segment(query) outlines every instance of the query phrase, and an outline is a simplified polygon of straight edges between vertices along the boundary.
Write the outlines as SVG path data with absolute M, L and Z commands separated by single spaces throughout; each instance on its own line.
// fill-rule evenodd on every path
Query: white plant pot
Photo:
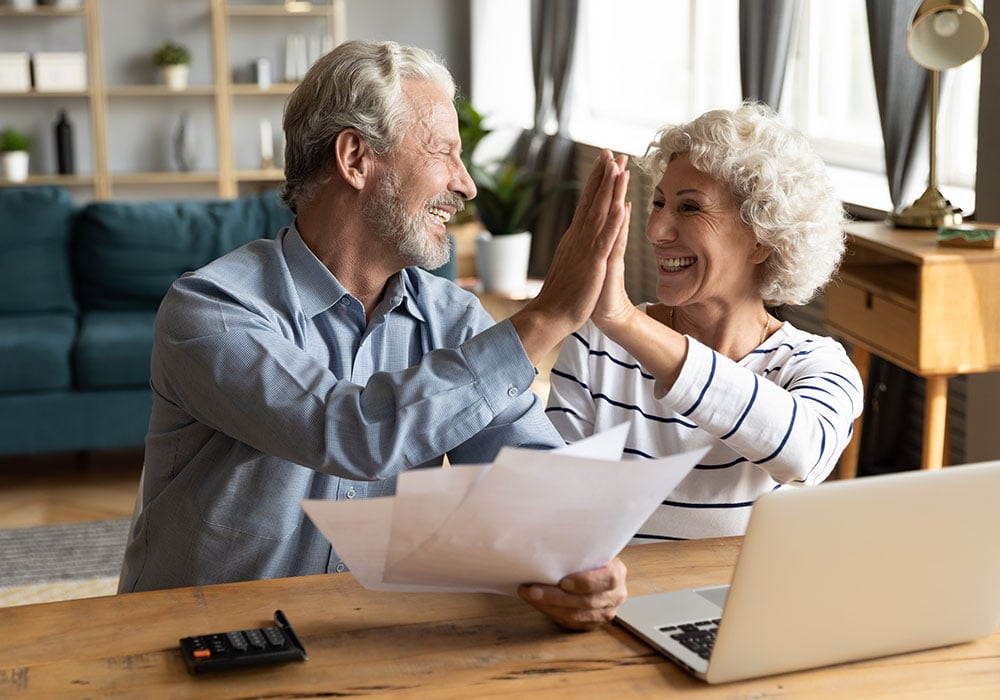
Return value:
M 163 76 L 164 83 L 170 90 L 181 91 L 187 89 L 188 81 L 189 66 L 185 64 L 178 64 L 176 65 L 170 65 L 162 67 L 161 71 Z
M 27 180 L 29 169 L 29 154 L 25 151 L 11 151 L 2 154 L 3 171 L 6 179 L 12 182 L 23 182 Z
M 517 296 L 524 295 L 527 290 L 527 280 L 532 234 L 527 231 L 509 235 L 495 236 L 484 230 L 476 237 L 475 248 L 477 272 L 484 291 Z

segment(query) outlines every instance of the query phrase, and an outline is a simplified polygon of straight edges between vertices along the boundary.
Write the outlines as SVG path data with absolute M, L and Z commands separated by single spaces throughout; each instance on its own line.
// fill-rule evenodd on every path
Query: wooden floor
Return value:
M 0 527 L 6 528 L 92 521 L 131 516 L 142 464 L 142 449 L 120 451 L 99 451 L 82 454 L 64 453 L 0 458 Z

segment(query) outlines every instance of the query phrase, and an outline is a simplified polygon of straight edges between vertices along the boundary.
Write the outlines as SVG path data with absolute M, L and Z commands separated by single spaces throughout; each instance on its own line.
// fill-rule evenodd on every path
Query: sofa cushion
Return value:
M 74 206 L 68 193 L 59 187 L 0 187 L 0 314 L 74 313 L 76 309 L 70 260 L 70 238 L 74 213 Z
M 70 367 L 70 352 L 76 332 L 76 318 L 67 314 L 47 314 L 41 315 L 0 316 L 0 393 L 34 392 L 68 388 L 71 384 Z
M 151 390 L 147 387 L 142 389 L 79 391 L 57 391 L 32 394 L 0 394 L 0 415 L 3 419 L 3 427 L 0 431 L 0 455 L 20 454 L 141 447 L 148 427 L 151 409 Z
M 291 222 L 293 214 L 280 205 L 274 192 L 228 200 L 157 202 L 99 202 L 88 204 L 80 213 L 76 233 L 76 270 L 78 281 L 78 301 L 84 309 L 155 309 L 173 281 L 186 271 L 194 270 L 237 247 L 257 238 L 273 238 L 281 228 Z
M 154 333 L 155 311 L 93 311 L 82 314 L 80 321 L 80 331 L 74 355 L 74 367 L 77 389 L 95 389 L 148 387 L 150 375 L 150 360 Z

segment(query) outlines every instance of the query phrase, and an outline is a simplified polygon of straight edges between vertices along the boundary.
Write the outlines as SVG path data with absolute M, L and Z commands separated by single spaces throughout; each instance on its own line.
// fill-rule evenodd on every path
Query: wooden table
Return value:
M 666 697 L 679 693 L 701 698 L 763 697 L 830 698 L 896 697 L 901 698 L 1000 697 L 1000 636 L 947 648 L 719 686 L 709 686 L 688 676 L 616 624 L 590 633 L 565 632 L 517 599 L 487 594 L 406 594 L 365 591 L 347 573 L 160 591 L 0 609 L 0 698 L 287 698 L 372 696 L 410 698 L 631 698 Z M 276 608 L 284 609 L 307 649 L 309 661 L 198 678 L 189 675 L 177 649 L 179 637 L 268 625 Z M 740 542 L 739 538 L 632 546 L 624 552 L 632 594 L 728 582 Z
M 925 470 L 939 468 L 945 463 L 948 378 L 958 375 L 1000 370 L 1000 250 L 938 246 L 934 230 L 899 229 L 881 221 L 848 224 L 848 248 L 838 277 L 826 290 L 826 325 L 853 344 L 853 359 L 865 381 L 871 353 L 926 379 L 922 465 Z M 861 435 L 861 418 L 856 421 L 853 438 L 840 462 L 841 478 L 855 476 Z

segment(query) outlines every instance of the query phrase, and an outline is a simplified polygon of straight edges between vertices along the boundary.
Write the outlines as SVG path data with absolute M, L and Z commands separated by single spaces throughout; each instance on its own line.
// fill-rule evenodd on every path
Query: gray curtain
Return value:
M 743 98 L 755 100 L 766 104 L 776 111 L 779 107 L 789 54 L 792 46 L 798 7 L 797 0 L 741 0 L 739 7 L 740 75 Z
M 928 108 L 930 73 L 911 58 L 906 49 L 907 32 L 918 0 L 867 0 L 867 14 L 873 69 L 885 151 L 885 163 L 890 195 L 894 208 L 906 207 L 924 190 L 929 167 L 929 121 Z
M 918 0 L 867 0 L 866 4 L 873 69 L 885 151 L 885 163 L 890 194 L 894 210 L 909 205 L 924 189 L 928 172 L 929 133 L 928 94 L 930 79 L 928 71 L 915 62 L 906 50 L 906 36 Z M 922 416 L 919 410 L 924 389 L 924 380 L 877 356 L 872 355 L 867 383 L 858 470 L 859 475 L 911 469 L 918 466 L 907 460 L 907 443 L 922 434 Z
M 550 194 L 531 228 L 533 235 L 529 275 L 540 277 L 546 273 L 559 239 L 571 221 L 575 203 L 575 188 L 566 186 L 574 180 L 574 143 L 564 134 L 568 116 L 566 106 L 577 30 L 578 0 L 532 0 L 531 24 L 535 111 L 533 128 L 524 131 L 513 148 L 512 157 L 519 163 L 542 177 L 541 192 Z M 554 127 L 556 133 L 548 133 Z

